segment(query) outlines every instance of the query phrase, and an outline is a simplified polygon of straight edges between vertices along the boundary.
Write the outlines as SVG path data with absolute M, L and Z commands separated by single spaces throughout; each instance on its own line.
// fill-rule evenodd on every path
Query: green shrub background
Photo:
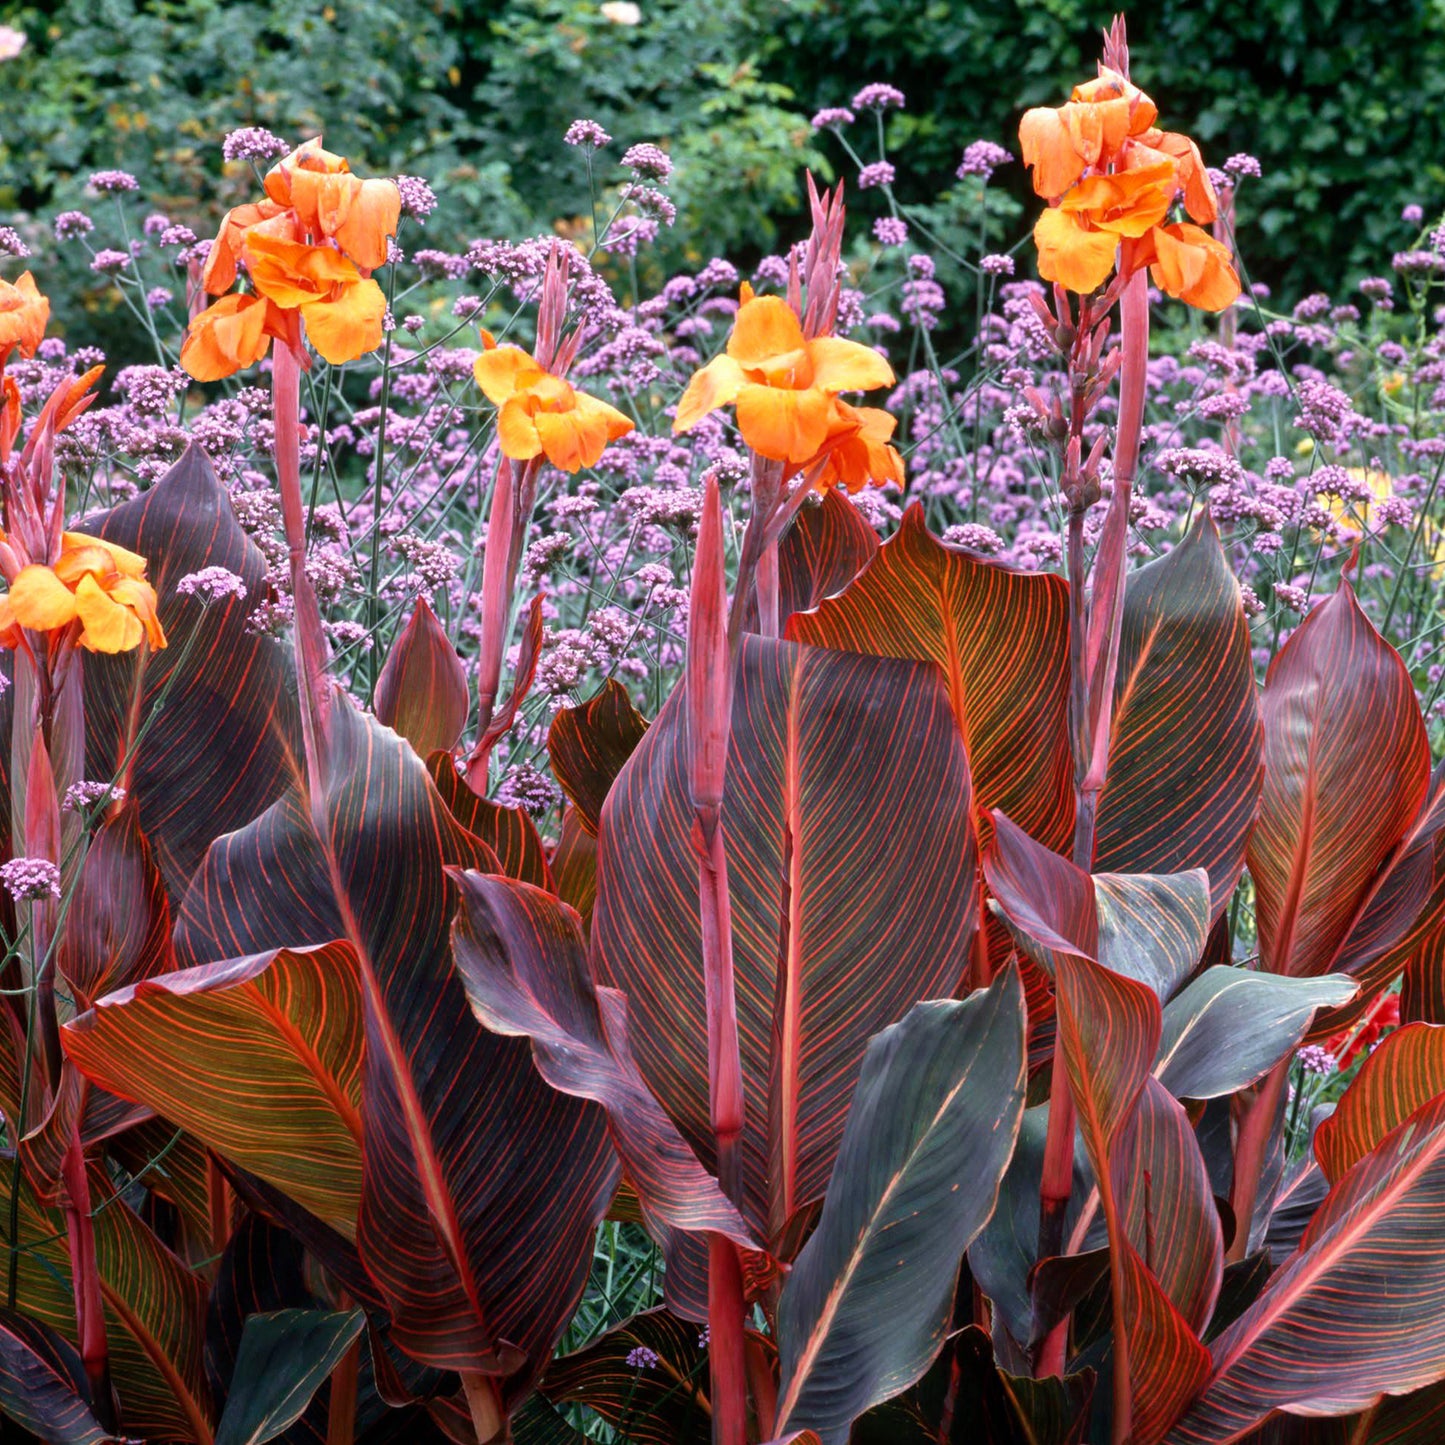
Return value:
M 1068 83 L 1090 72 L 1110 5 L 1056 0 L 641 0 L 641 25 L 612 24 L 592 0 L 332 0 L 66 0 L 0 9 L 0 17 L 30 36 L 22 55 L 1 65 L 0 208 L 23 221 L 83 202 L 84 176 L 105 165 L 132 169 L 155 204 L 202 232 L 250 179 L 223 176 L 218 140 L 236 126 L 259 123 L 293 139 L 324 127 L 329 145 L 358 158 L 358 170 L 415 172 L 431 179 L 444 203 L 428 228 L 433 245 L 460 244 L 469 234 L 522 234 L 586 211 L 583 159 L 559 141 L 568 121 L 597 118 L 620 143 L 659 140 L 674 154 L 681 219 L 657 264 L 700 261 L 720 252 L 746 262 L 797 233 L 802 166 L 830 174 L 846 162 L 833 139 L 812 134 L 807 117 L 872 80 L 889 80 L 908 93 L 908 110 L 888 120 L 904 198 L 924 202 L 948 186 L 964 144 L 982 135 L 1011 145 L 1022 108 L 1061 100 Z M 1212 165 L 1243 149 L 1262 159 L 1264 181 L 1250 183 L 1240 225 L 1248 269 L 1286 300 L 1387 269 L 1390 253 L 1410 243 L 1399 216 L 1407 201 L 1438 213 L 1445 184 L 1445 0 L 1158 0 L 1128 13 L 1136 79 L 1159 97 L 1165 123 L 1196 135 Z M 997 178 L 1024 198 L 1026 178 L 1012 167 Z

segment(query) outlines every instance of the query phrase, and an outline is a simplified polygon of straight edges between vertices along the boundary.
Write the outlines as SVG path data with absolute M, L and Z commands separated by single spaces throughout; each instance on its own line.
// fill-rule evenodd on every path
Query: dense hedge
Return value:
M 0 66 L 9 102 L 0 148 L 0 209 L 45 214 L 75 202 L 90 170 L 115 164 L 137 172 L 156 201 L 201 195 L 212 212 L 231 199 L 215 142 L 231 127 L 260 123 L 291 137 L 325 126 L 338 148 L 365 157 L 368 169 L 421 170 L 444 179 L 444 206 L 432 226 L 439 242 L 521 230 L 587 213 L 586 180 L 580 157 L 558 142 L 573 117 L 594 116 L 621 141 L 662 140 L 674 153 L 682 218 L 666 261 L 730 252 L 744 258 L 771 249 L 779 225 L 794 231 L 799 164 L 843 164 L 831 138 L 814 137 L 806 119 L 818 105 L 842 102 L 865 80 L 890 80 L 909 94 L 909 111 L 893 119 L 890 142 L 906 143 L 900 182 L 916 201 L 944 188 L 964 143 L 979 135 L 1009 141 L 1023 105 L 1058 98 L 1065 77 L 1087 67 L 1111 4 L 1073 0 L 644 0 L 640 25 L 612 24 L 593 0 L 343 0 L 301 7 L 288 0 L 64 0 L 8 17 L 30 37 L 24 52 Z M 1243 216 L 1250 269 L 1288 296 L 1349 281 L 1410 240 L 1398 217 L 1408 201 L 1436 208 L 1445 178 L 1445 3 L 1425 0 L 1160 0 L 1129 15 L 1138 79 L 1163 98 L 1167 121 L 1198 135 L 1215 165 L 1239 149 L 1258 154 L 1266 167 Z

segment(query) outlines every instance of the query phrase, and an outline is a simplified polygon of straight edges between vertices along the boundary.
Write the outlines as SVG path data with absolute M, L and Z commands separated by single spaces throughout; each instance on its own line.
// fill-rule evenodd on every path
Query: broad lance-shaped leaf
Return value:
M 1318 1126 L 1313 1139 L 1313 1151 L 1327 1177 L 1335 1184 L 1407 1117 L 1445 1092 L 1445 1026 L 1416 1023 L 1399 1028 L 1385 1037 L 1366 1059 L 1330 1115 Z
M 538 1389 L 550 1400 L 584 1405 L 608 1422 L 629 1445 L 711 1445 L 711 1411 L 707 1401 L 708 1373 L 697 1325 L 656 1309 L 637 1314 L 572 1353 L 558 1357 L 548 1367 Z M 645 1365 L 635 1362 L 639 1351 L 649 1351 L 652 1362 Z
M 920 1378 L 943 1344 L 951 1316 L 959 1260 L 993 1209 L 1022 1117 L 1025 1080 L 1025 1026 L 1022 989 L 1015 968 L 1007 967 L 988 989 L 961 1001 L 925 1001 L 870 1041 L 849 1112 L 848 1122 L 817 1228 L 794 1265 L 779 1302 L 778 1328 L 782 1372 L 777 1429 L 813 1428 L 825 1445 L 841 1445 L 858 1415 Z
M 599 693 L 582 705 L 560 710 L 550 724 L 547 741 L 549 758 L 555 777 L 574 807 L 576 819 L 594 838 L 597 834 L 602 806 L 614 780 L 647 731 L 648 723 L 632 704 L 624 687 L 615 679 L 607 679 Z
M 1357 990 L 1352 980 L 1338 976 L 1298 979 L 1227 965 L 1214 965 L 1191 982 L 1165 1006 L 1155 1075 L 1174 1097 L 1200 1100 L 1227 1096 L 1253 1083 L 1295 1050 L 1309 1029 L 1316 1010 L 1343 1006 Z
M 912 504 L 898 529 L 845 592 L 790 620 L 787 636 L 813 645 L 937 663 L 945 677 L 949 700 L 965 742 L 970 772 L 976 835 L 985 838 L 989 811 L 998 808 L 1051 848 L 1066 848 L 1073 826 L 1072 765 L 1067 732 L 1068 642 L 1068 594 L 1065 582 L 1054 574 L 1019 572 L 943 543 L 928 531 L 921 504 Z
M 1206 1319 L 1220 1288 L 1223 1248 L 1203 1162 L 1180 1108 L 1148 1074 L 1158 1047 L 1161 1013 L 1158 999 L 1149 987 L 1074 954 L 1060 953 L 1055 961 L 1059 1036 L 1081 1132 L 1093 1164 L 1109 1238 L 1114 1334 L 1114 1369 L 1125 1378 L 1129 1422 L 1114 1421 L 1117 1438 L 1154 1445 L 1207 1375 L 1210 1360 L 1184 1310 Z M 1138 1187 L 1148 1188 L 1148 1173 L 1129 1168 L 1142 1134 L 1158 1136 L 1143 1143 L 1157 1170 L 1162 1159 L 1178 1193 L 1159 1205 L 1135 1198 Z M 1170 1287 L 1145 1263 L 1145 1252 L 1163 1268 Z
M 628 1049 L 626 997 L 616 990 L 595 988 L 576 914 L 548 894 L 504 879 L 465 872 L 456 877 L 463 899 L 453 929 L 454 961 L 474 1013 L 484 1026 L 497 1034 L 529 1039 L 538 1073 L 554 1088 L 567 1095 L 600 1103 L 607 1111 L 611 1135 L 653 1236 L 665 1243 L 673 1230 L 723 1233 L 740 1245 L 758 1247 L 740 1216 L 707 1173 L 644 1084 Z
M 246 824 L 280 795 L 293 777 L 300 746 L 295 687 L 282 644 L 247 627 L 247 618 L 266 593 L 267 563 L 240 525 L 204 451 L 194 442 L 170 471 L 144 494 L 80 525 L 145 557 L 169 644 L 163 651 L 87 655 L 84 672 L 86 773 L 92 779 L 109 780 L 136 745 L 127 785 L 172 897 L 179 898 L 213 838 Z M 176 590 L 181 578 L 208 567 L 221 567 L 241 577 L 248 595 L 212 603 Z
M 107 996 L 61 1031 L 68 1058 L 92 1081 L 122 1097 L 143 1102 L 241 1166 L 272 1183 L 347 1237 L 354 1237 L 361 1189 L 363 1010 L 355 955 L 349 943 L 337 942 L 301 950 L 281 950 L 199 966 L 143 981 Z
M 79 1355 L 69 1343 L 50 1328 L 6 1308 L 0 1311 L 0 1415 L 52 1445 L 109 1445 L 118 1438 L 101 1427 L 93 1413 L 85 1372 Z
M 1203 868 L 1175 875 L 1089 875 L 1032 838 L 997 809 L 992 816 L 992 841 L 984 860 L 984 874 L 1002 916 L 1019 947 L 1047 972 L 1055 973 L 1059 958 L 1069 956 L 1091 960 L 1125 977 L 1145 984 L 1162 1001 L 1171 997 L 1197 965 L 1209 932 L 1209 879 Z
M 1344 1175 L 1325 1198 L 1304 1233 L 1298 1250 L 1273 1276 L 1254 1305 L 1212 1343 L 1209 1376 L 1167 1438 L 1170 1445 L 1225 1445 L 1277 1410 L 1314 1415 L 1345 1415 L 1368 1407 L 1382 1394 L 1405 1394 L 1445 1377 L 1445 1252 L 1441 1249 L 1440 1220 L 1445 1209 L 1445 1099 L 1442 1095 L 1412 1114 Z
M 460 657 L 424 596 L 417 597 L 410 619 L 394 641 L 376 685 L 374 708 L 377 718 L 408 740 L 423 759 L 436 751 L 454 748 L 467 722 L 469 707 L 467 677 Z
M 1105 787 L 1098 804 L 1093 868 L 1095 872 L 1168 874 L 1204 867 L 1210 878 L 1213 916 L 1224 910 L 1240 874 L 1261 787 L 1262 739 L 1249 633 L 1237 584 L 1225 558 L 1213 520 L 1205 510 L 1179 544 L 1163 557 L 1130 573 L 1126 585 Z
M 952 995 L 965 973 L 975 921 L 975 853 L 970 825 L 966 759 L 939 675 L 932 667 L 748 637 L 740 646 L 724 806 L 746 1122 L 741 1151 L 746 1190 L 744 1216 L 757 1233 L 776 1237 L 796 1211 L 824 1195 L 867 1039 L 923 997 Z M 716 1156 L 708 1108 L 707 1036 L 685 710 L 676 692 L 620 774 L 604 807 L 599 842 L 599 891 L 591 938 L 599 981 L 622 990 L 628 999 L 631 1049 L 644 1080 L 709 1170 Z
M 428 1365 L 501 1375 L 528 1365 L 517 1387 L 544 1362 L 586 1282 L 593 1232 L 615 1188 L 618 1170 L 601 1108 L 554 1093 L 535 1072 L 527 1042 L 490 1035 L 475 1021 L 453 967 L 449 935 L 456 898 L 447 867 L 497 871 L 495 855 L 454 820 L 413 749 L 395 734 L 358 712 L 337 692 L 331 712 L 328 772 L 316 800 L 324 836 L 317 837 L 304 809 L 287 801 L 246 836 L 219 839 L 194 885 L 181 921 L 196 920 L 192 941 L 211 937 L 245 953 L 331 940 L 304 933 L 339 920 L 359 959 L 366 1041 L 361 1110 L 365 1143 L 357 1242 L 362 1261 L 392 1313 L 392 1340 Z M 276 909 L 256 908 L 251 901 L 267 895 L 268 877 L 295 874 L 312 890 L 323 877 L 329 906 L 316 905 L 309 893 L 283 894 Z
M 1256 891 L 1256 913 L 1262 962 L 1270 971 L 1299 976 L 1327 971 L 1370 897 L 1377 875 L 1415 822 L 1427 791 L 1431 756 L 1408 669 L 1362 613 L 1347 578 L 1336 593 L 1310 613 L 1269 666 L 1263 701 L 1266 770 L 1258 822 L 1250 841 L 1248 859 Z
M 361 1310 L 337 1311 L 289 1309 L 251 1316 L 245 1326 L 227 1403 L 215 1436 L 215 1445 L 263 1445 L 285 1431 L 300 1418 L 315 1393 L 361 1333 L 366 1318 Z

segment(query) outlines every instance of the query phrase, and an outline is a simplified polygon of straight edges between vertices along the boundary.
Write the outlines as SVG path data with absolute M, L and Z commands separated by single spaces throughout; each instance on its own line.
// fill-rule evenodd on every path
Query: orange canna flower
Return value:
M 726 405 L 735 405 L 738 427 L 748 445 L 761 456 L 795 465 L 809 462 L 825 447 L 833 417 L 833 399 L 839 392 L 873 390 L 896 380 L 889 362 L 870 347 L 835 337 L 805 338 L 798 317 L 784 299 L 774 296 L 756 297 L 745 282 L 737 315 L 725 350 L 693 375 L 678 405 L 673 431 L 680 434 L 690 430 L 702 417 Z
M 1148 131 L 1157 117 L 1157 108 L 1147 95 L 1111 69 L 1102 68 L 1098 78 L 1074 88 L 1070 102 L 1059 108 L 1037 107 L 1026 112 L 1019 127 L 1023 163 L 1032 169 L 1036 193 L 1049 199 L 1063 194 L 1088 168 L 1109 164 L 1130 138 Z
M 1116 250 L 1122 238 L 1140 238 L 1165 219 L 1175 194 L 1177 166 L 1167 156 L 1158 164 L 1116 173 L 1090 176 L 1073 187 L 1056 207 L 1045 209 L 1035 226 L 1034 237 L 1039 253 L 1039 275 L 1078 293 L 1088 293 L 1102 284 L 1113 270 Z
M 351 174 L 347 159 L 324 150 L 319 138 L 305 143 L 274 166 L 266 176 L 264 186 L 271 203 L 294 211 L 301 234 L 330 239 L 363 270 L 370 271 L 385 263 L 388 237 L 396 233 L 400 215 L 400 194 L 394 182 L 376 178 L 364 180 Z
M 1149 264 L 1152 279 L 1162 291 L 1201 309 L 1218 312 L 1231 305 L 1240 293 L 1241 288 L 1229 248 L 1195 224 L 1181 223 L 1154 229 L 1136 243 L 1130 259 L 1130 270 Z
M 31 565 L 22 568 L 0 601 L 0 645 L 12 648 L 19 646 L 21 628 L 48 633 L 79 623 L 78 642 L 88 650 L 110 654 L 133 650 L 146 640 L 154 650 L 168 645 L 157 612 L 157 594 L 145 579 L 146 559 L 112 543 L 81 534 L 64 533 L 61 554 L 53 566 Z
M 49 301 L 38 289 L 31 273 L 27 270 L 12 284 L 0 278 L 0 365 L 12 350 L 18 349 L 24 358 L 31 358 L 43 338 L 49 315 Z
M 842 483 L 852 495 L 870 485 L 904 484 L 904 467 L 901 455 L 890 443 L 898 422 L 891 414 L 880 408 L 854 407 L 833 397 L 827 438 L 819 457 L 796 469 L 807 475 L 821 462 L 822 469 L 814 482 L 815 489 L 821 492 Z
M 608 443 L 634 430 L 634 423 L 616 408 L 571 386 L 566 380 L 545 370 L 523 349 L 514 345 L 498 346 L 490 332 L 480 332 L 485 349 L 473 365 L 477 384 L 498 409 L 498 434 L 502 452 L 511 459 L 525 461 L 544 454 L 550 463 L 571 474 L 596 463 Z
M 256 293 L 284 310 L 300 312 L 309 341 L 326 361 L 337 365 L 357 358 L 381 345 L 386 304 L 384 293 L 374 280 L 363 278 L 355 265 L 333 247 L 283 239 L 255 228 L 247 233 L 243 250 Z

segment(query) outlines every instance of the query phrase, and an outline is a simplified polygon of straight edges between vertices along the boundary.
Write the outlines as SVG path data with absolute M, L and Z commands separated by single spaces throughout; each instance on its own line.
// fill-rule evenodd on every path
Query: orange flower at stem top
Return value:
M 515 345 L 499 345 L 488 331 L 480 332 L 485 349 L 474 364 L 474 376 L 479 387 L 498 409 L 498 436 L 503 455 L 522 462 L 544 454 L 550 463 L 571 474 L 596 463 L 608 443 L 634 430 L 634 423 L 616 408 L 573 387 L 570 383 L 543 368 L 529 353 Z
M 1036 107 L 1026 111 L 1019 128 L 1023 163 L 1033 169 L 1036 193 L 1049 198 L 1061 195 L 1090 168 L 1109 164 L 1131 136 L 1141 135 L 1152 127 L 1158 111 L 1152 99 L 1114 71 L 1102 67 L 1098 78 L 1074 88 L 1070 102 L 1059 108 Z
M 32 357 L 44 335 L 49 315 L 49 301 L 38 289 L 31 273 L 26 270 L 13 284 L 0 278 L 0 366 L 11 350 L 18 349 L 24 358 Z
M 812 461 L 821 453 L 837 420 L 833 400 L 840 392 L 865 391 L 894 384 L 894 372 L 885 358 L 868 346 L 834 337 L 805 338 L 799 318 L 784 299 L 774 296 L 757 297 L 745 282 L 737 315 L 725 350 L 693 375 L 678 405 L 673 431 L 680 434 L 690 430 L 702 417 L 724 406 L 734 405 L 742 439 L 760 456 L 799 467 Z
M 315 240 L 329 239 L 359 267 L 368 272 L 384 264 L 387 253 L 387 238 L 396 233 L 400 215 L 400 194 L 394 181 L 376 178 L 362 179 L 351 174 L 347 159 L 323 149 L 319 138 L 307 142 L 276 164 L 265 177 L 264 186 L 270 202 L 293 211 L 301 231 Z
M 157 614 L 157 593 L 145 579 L 146 559 L 107 541 L 77 533 L 63 533 L 61 552 L 53 566 L 29 565 L 22 568 L 0 601 L 0 646 L 15 648 L 21 644 L 21 629 L 52 633 L 78 623 L 77 641 L 88 650 L 105 653 L 129 652 L 146 640 L 154 650 L 166 647 L 166 638 Z

